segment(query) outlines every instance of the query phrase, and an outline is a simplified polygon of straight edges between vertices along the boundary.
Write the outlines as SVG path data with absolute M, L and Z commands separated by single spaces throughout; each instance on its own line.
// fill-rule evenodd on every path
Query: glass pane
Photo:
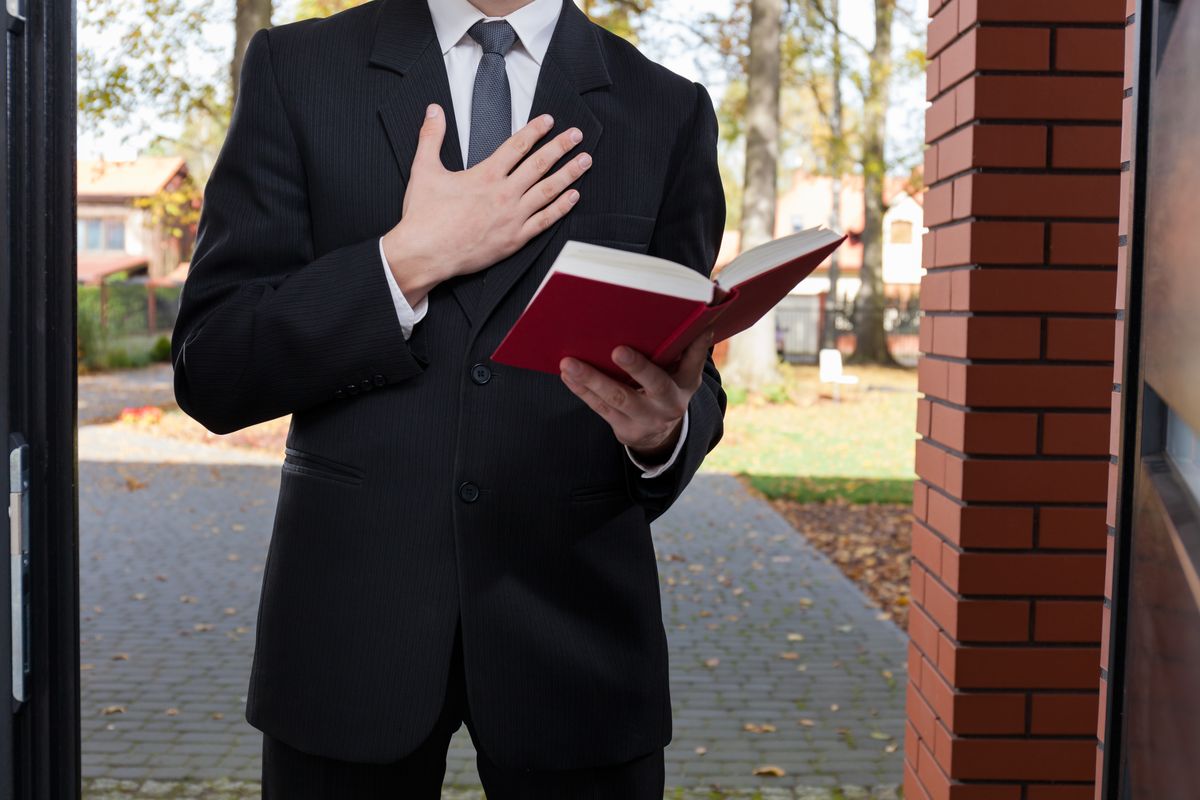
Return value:
M 123 221 L 110 221 L 105 222 L 105 249 L 110 250 L 124 250 L 124 235 L 125 231 Z
M 1168 408 L 1167 415 L 1166 451 L 1170 460 L 1178 470 L 1193 497 L 1200 503 L 1200 436 L 1193 430 L 1172 410 Z
M 86 250 L 101 250 L 101 221 L 92 219 L 86 221 L 87 228 L 86 233 Z

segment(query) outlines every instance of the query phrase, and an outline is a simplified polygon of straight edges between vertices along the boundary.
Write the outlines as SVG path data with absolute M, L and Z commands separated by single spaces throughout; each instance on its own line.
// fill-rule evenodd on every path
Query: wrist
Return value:
M 671 455 L 678 443 L 682 427 L 682 418 L 677 420 L 670 433 L 658 444 L 645 447 L 629 445 L 629 449 L 636 459 L 640 462 L 651 465 L 660 464 L 666 461 Z
M 442 274 L 440 266 L 445 260 L 427 257 L 413 241 L 401 222 L 385 235 L 383 241 L 384 256 L 398 287 L 410 305 L 415 306 L 435 287 L 449 276 Z

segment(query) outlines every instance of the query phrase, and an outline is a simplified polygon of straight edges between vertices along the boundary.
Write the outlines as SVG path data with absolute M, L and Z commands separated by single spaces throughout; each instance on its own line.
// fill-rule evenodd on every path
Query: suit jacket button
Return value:
M 354 384 L 350 384 L 345 387 L 345 391 L 351 396 L 357 395 L 360 391 L 358 385 Z
M 472 380 L 479 385 L 483 385 L 489 382 L 493 374 L 490 368 L 484 364 L 480 363 L 473 366 L 471 372 Z
M 335 391 L 334 395 L 336 399 L 343 399 L 347 396 L 344 390 L 338 389 L 340 390 Z
M 381 374 L 375 374 L 372 379 L 375 386 L 380 387 L 384 386 L 386 382 L 385 376 Z
M 467 503 L 473 503 L 478 500 L 480 492 L 478 487 L 474 484 L 470 482 L 463 482 L 459 488 L 459 495 L 462 500 Z
M 360 383 L 361 391 L 370 391 L 374 386 L 373 382 L 369 379 L 363 379 Z

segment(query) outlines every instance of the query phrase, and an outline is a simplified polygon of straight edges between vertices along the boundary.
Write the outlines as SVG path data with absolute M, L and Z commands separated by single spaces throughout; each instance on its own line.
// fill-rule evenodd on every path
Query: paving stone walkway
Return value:
M 82 718 L 85 796 L 97 800 L 140 797 L 257 798 L 261 736 L 243 717 L 259 590 L 279 477 L 278 459 L 253 452 L 163 439 L 114 426 L 95 425 L 80 430 Z M 703 473 L 654 529 L 671 652 L 675 737 L 668 751 L 667 798 L 893 798 L 901 780 L 905 639 L 893 623 L 880 621 L 861 593 L 765 503 L 753 498 L 730 476 Z M 479 798 L 470 741 L 463 728 L 452 745 L 446 798 Z M 753 774 L 769 764 L 783 771 L 778 778 Z

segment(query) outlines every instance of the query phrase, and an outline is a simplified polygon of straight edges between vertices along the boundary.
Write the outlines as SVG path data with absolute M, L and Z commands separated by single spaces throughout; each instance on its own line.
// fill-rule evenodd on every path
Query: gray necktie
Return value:
M 516 32 L 506 20 L 486 22 L 481 19 L 468 30 L 469 35 L 482 46 L 484 53 L 477 71 L 473 89 L 470 139 L 466 168 L 471 168 L 494 153 L 512 134 L 513 115 L 510 88 L 504 58 L 516 41 Z

